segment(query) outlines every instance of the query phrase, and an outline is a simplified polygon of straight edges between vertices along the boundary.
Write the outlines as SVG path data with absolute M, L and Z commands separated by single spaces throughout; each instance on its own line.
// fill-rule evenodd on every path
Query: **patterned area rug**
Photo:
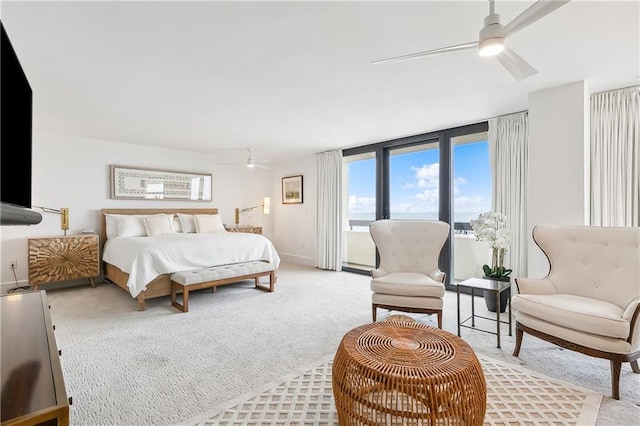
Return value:
M 487 408 L 484 425 L 594 425 L 603 395 L 540 374 L 520 367 L 477 354 L 484 371 L 487 387 Z M 339 425 L 332 393 L 331 372 L 332 356 L 314 365 L 299 370 L 250 394 L 228 402 L 204 414 L 188 420 L 183 424 L 207 426 L 226 425 Z

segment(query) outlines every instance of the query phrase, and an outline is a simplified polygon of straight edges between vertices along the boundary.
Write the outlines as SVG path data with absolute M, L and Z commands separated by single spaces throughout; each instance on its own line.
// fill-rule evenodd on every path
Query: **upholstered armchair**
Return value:
M 533 229 L 533 239 L 549 259 L 550 271 L 544 279 L 515 278 L 518 294 L 512 297 L 513 307 L 516 311 L 516 345 L 513 355 L 517 357 L 520 351 L 524 332 L 568 349 L 610 360 L 612 379 L 612 397 L 619 400 L 619 381 L 622 362 L 630 362 L 634 372 L 639 374 L 638 361 L 640 351 L 640 228 L 545 225 L 539 225 Z
M 449 235 L 450 226 L 446 223 L 438 221 L 385 219 L 374 222 L 370 225 L 370 232 L 379 254 L 380 260 L 379 267 L 371 271 L 372 309 L 373 321 L 376 322 L 377 308 L 414 313 L 437 314 L 438 327 L 442 329 L 442 309 L 445 290 L 444 283 L 446 274 L 439 270 L 438 263 L 441 250 Z

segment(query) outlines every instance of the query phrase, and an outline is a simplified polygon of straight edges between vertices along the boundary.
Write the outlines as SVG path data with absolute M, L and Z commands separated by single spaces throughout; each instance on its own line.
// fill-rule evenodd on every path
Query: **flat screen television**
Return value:
M 0 225 L 29 225 L 39 223 L 42 219 L 41 214 L 31 210 L 32 180 L 32 89 L 6 32 L 4 25 L 0 22 L 1 32 L 0 39 Z

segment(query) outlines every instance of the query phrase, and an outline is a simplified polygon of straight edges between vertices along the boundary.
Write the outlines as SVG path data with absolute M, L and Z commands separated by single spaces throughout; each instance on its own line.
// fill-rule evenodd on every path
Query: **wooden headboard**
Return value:
M 106 241 L 106 219 L 105 214 L 137 215 L 149 215 L 162 213 L 175 215 L 176 213 L 193 214 L 218 214 L 218 208 L 171 208 L 155 209 L 128 208 L 126 209 L 101 209 L 101 220 L 100 239 L 102 246 Z

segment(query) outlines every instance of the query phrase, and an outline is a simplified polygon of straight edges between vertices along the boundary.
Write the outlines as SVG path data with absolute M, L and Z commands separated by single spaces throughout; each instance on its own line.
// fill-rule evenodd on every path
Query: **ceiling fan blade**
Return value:
M 533 75 L 537 74 L 537 70 L 532 67 L 529 63 L 510 49 L 506 47 L 501 53 L 496 56 L 496 58 L 513 76 L 517 81 L 521 81 Z
M 539 0 L 536 2 L 510 22 L 504 26 L 502 33 L 504 37 L 510 36 L 520 30 L 542 18 L 570 1 L 571 0 L 555 0 L 551 1 Z
M 372 62 L 373 65 L 378 64 L 393 62 L 398 62 L 407 60 L 416 59 L 435 54 L 453 51 L 470 49 L 473 48 L 477 48 L 478 44 L 478 40 L 473 42 L 471 42 L 432 50 L 421 52 L 385 59 Z

